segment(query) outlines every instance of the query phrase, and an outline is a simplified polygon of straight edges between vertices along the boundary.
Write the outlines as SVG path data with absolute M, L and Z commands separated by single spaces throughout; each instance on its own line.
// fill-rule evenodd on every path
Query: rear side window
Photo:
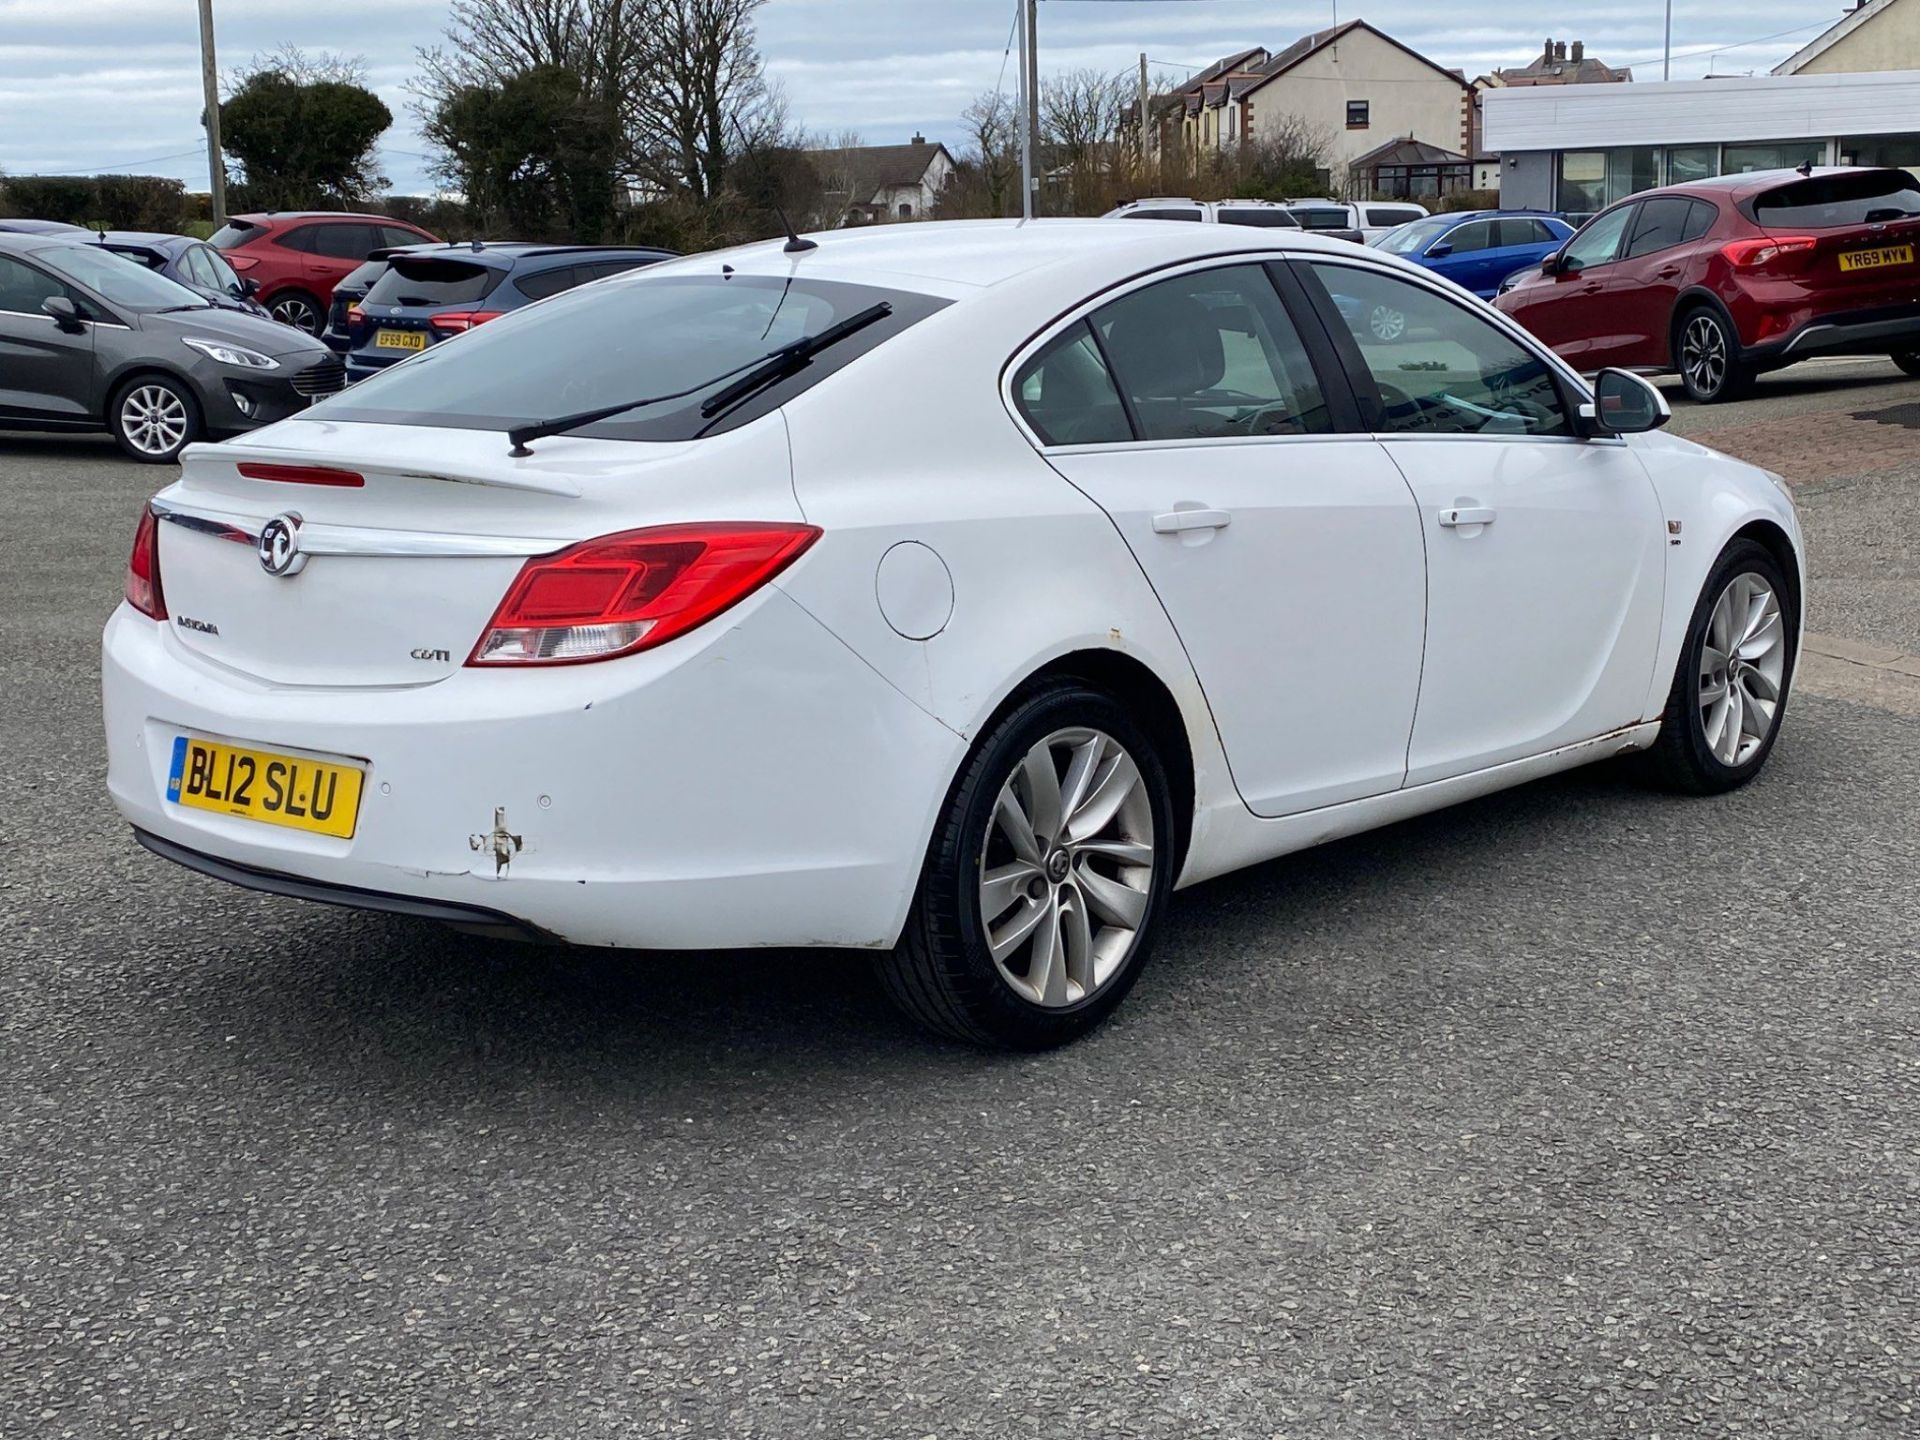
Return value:
M 1270 278 L 1261 266 L 1241 264 L 1185 274 L 1147 286 L 1104 306 L 1091 320 L 1130 405 L 1141 440 L 1177 440 L 1324 433 L 1334 428 L 1308 353 L 1283 308 Z
M 1629 259 L 1667 249 L 1683 242 L 1693 207 L 1691 200 L 1678 197 L 1661 197 L 1645 200 L 1641 204 L 1623 257 Z
M 542 304 L 519 308 L 462 336 L 458 344 L 435 346 L 336 395 L 306 413 L 332 420 L 502 431 L 560 416 L 690 391 L 684 396 L 594 424 L 573 433 L 623 440 L 680 441 L 737 428 L 785 403 L 951 303 L 937 296 L 854 283 L 719 272 L 717 261 L 713 273 L 646 276 L 602 290 L 565 292 Z M 768 353 L 886 302 L 892 312 L 823 352 L 797 374 L 781 379 L 719 415 L 701 416 L 700 403 Z
M 513 281 L 514 287 L 524 296 L 531 300 L 543 299 L 571 288 L 580 283 L 577 268 L 568 266 L 558 266 L 549 269 L 527 273 L 516 273 Z
M 317 226 L 313 244 L 314 253 L 332 258 L 364 260 L 376 246 L 374 226 L 342 223 Z
M 1506 248 L 1551 243 L 1556 239 L 1541 220 L 1527 218 L 1504 218 L 1495 222 L 1497 229 L 1496 248 Z
M 278 235 L 272 243 L 281 248 L 306 253 L 315 253 L 320 226 L 302 226 Z M 219 240 L 216 234 L 215 243 Z
M 1133 436 L 1122 402 L 1086 322 L 1082 320 L 1048 343 L 1015 377 L 1014 392 L 1019 409 L 1040 439 L 1049 446 L 1125 442 Z
M 1790 228 L 1818 229 L 1860 226 L 1920 215 L 1920 181 L 1904 171 L 1871 170 L 1812 176 L 1783 185 L 1756 196 L 1752 203 L 1754 218 L 1769 229 Z
M 1299 221 L 1286 211 L 1275 207 L 1218 208 L 1216 215 L 1219 223 L 1264 228 L 1300 228 Z
M 1718 208 L 1709 202 L 1695 200 L 1690 203 L 1689 217 L 1683 236 L 1683 241 L 1691 241 L 1701 238 L 1711 229 L 1718 219 Z
M 217 249 L 231 249 L 243 244 L 256 237 L 261 233 L 262 227 L 244 220 L 230 220 L 212 235 L 209 242 Z
M 367 292 L 366 303 L 377 305 L 422 306 L 467 303 L 482 300 L 501 280 L 503 271 L 450 258 L 395 257 Z
M 1318 207 L 1314 208 L 1296 209 L 1292 212 L 1303 228 L 1310 230 L 1335 230 L 1352 228 L 1347 211 L 1343 208 Z
M 1198 222 L 1202 219 L 1201 212 L 1196 208 L 1172 208 L 1137 209 L 1128 212 L 1120 218 L 1145 220 L 1156 220 Z

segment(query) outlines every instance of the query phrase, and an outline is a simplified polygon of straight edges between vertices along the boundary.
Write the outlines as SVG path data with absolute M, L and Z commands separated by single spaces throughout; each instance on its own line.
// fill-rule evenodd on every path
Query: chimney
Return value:
M 1565 41 L 1560 41 L 1555 43 L 1555 55 L 1554 57 L 1557 62 L 1565 62 L 1567 49 Z
M 1548 37 L 1545 42 L 1543 54 L 1543 64 L 1551 64 L 1554 57 L 1554 42 L 1552 38 Z
M 916 131 L 910 143 L 916 146 L 923 146 L 927 143 L 923 134 Z
M 1571 46 L 1570 57 L 1571 62 L 1578 64 L 1582 62 L 1584 57 L 1584 43 L 1580 41 L 1574 41 Z

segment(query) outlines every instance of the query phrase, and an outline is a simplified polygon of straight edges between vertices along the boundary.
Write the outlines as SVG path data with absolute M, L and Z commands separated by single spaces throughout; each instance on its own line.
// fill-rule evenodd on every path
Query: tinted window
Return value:
M 1555 238 L 1545 224 L 1537 219 L 1519 218 L 1504 218 L 1495 222 L 1496 231 L 1495 248 L 1503 248 L 1552 243 Z
M 1421 212 L 1410 207 L 1374 206 L 1367 209 L 1367 223 L 1372 226 L 1379 227 L 1383 226 L 1390 227 L 1404 224 L 1422 218 Z
M 1178 276 L 1143 288 L 1108 304 L 1092 320 L 1132 410 L 1143 441 L 1325 432 L 1333 428 L 1309 356 L 1281 306 L 1269 276 L 1257 265 L 1236 265 Z
M 1346 122 L 1348 128 L 1364 128 L 1368 126 L 1370 105 L 1368 101 L 1360 100 L 1358 101 L 1348 101 L 1346 107 Z
M 213 234 L 209 242 L 217 249 L 230 249 L 245 243 L 261 234 L 262 227 L 247 221 L 231 220 Z
M 36 259 L 57 274 L 73 280 L 115 304 L 139 313 L 179 308 L 207 309 L 208 301 L 187 288 L 132 261 L 94 247 L 72 246 L 40 251 Z
M 166 264 L 165 257 L 155 251 L 141 247 L 104 246 L 112 253 L 139 264 L 151 270 L 163 270 Z
M 599 261 L 577 267 L 578 283 L 582 284 L 605 278 L 658 262 L 657 258 L 630 258 Z
M 1053 340 L 1022 368 L 1015 380 L 1015 396 L 1021 412 L 1044 443 L 1061 445 L 1122 442 L 1133 437 L 1122 403 L 1085 322 L 1079 322 Z
M 1636 207 L 1629 205 L 1606 213 L 1595 218 L 1579 231 L 1563 252 L 1572 268 L 1586 268 L 1611 262 L 1616 258 L 1624 233 Z
M 1678 197 L 1659 197 L 1643 201 L 1638 208 L 1638 215 L 1624 254 L 1625 258 L 1632 258 L 1657 252 L 1682 243 L 1692 208 L 1692 201 Z
M 559 266 L 547 270 L 516 274 L 513 283 L 521 294 L 532 300 L 544 299 L 580 284 L 576 267 Z
M 363 260 L 376 246 L 373 227 L 362 224 L 326 224 L 316 228 L 313 249 L 316 254 L 333 258 Z
M 315 253 L 321 226 L 301 226 L 277 236 L 272 243 L 282 248 L 307 253 Z M 219 237 L 214 237 L 216 244 Z
M 355 290 L 364 294 L 387 269 L 388 263 L 385 259 L 367 262 L 353 270 L 336 286 L 336 290 Z
M 475 302 L 485 297 L 501 281 L 503 271 L 455 259 L 403 256 L 394 258 L 365 295 L 365 304 L 401 306 L 427 306 Z
M 424 243 L 424 237 L 409 230 L 388 226 L 376 226 L 377 244 L 384 247 L 398 247 Z
M 1754 217 L 1765 225 L 1816 228 L 1859 226 L 1920 214 L 1920 181 L 1902 171 L 1858 171 L 1808 177 L 1767 191 L 1753 200 Z
M 1295 208 L 1292 212 L 1303 227 L 1310 230 L 1353 229 L 1347 210 L 1343 208 L 1316 207 L 1312 208 Z
M 1453 247 L 1453 252 L 1457 254 L 1471 253 L 1490 248 L 1493 243 L 1493 222 L 1479 221 L 1458 226 L 1441 238 Z
M 1308 264 L 1328 293 L 1378 390 L 1375 424 L 1380 431 L 1408 434 L 1555 435 L 1572 433 L 1564 403 L 1549 365 L 1481 316 L 1398 277 L 1321 262 Z
M 0 255 L 0 311 L 41 315 L 43 302 L 51 297 L 67 295 L 67 288 L 51 277 L 10 257 Z
M 1683 240 L 1690 241 L 1701 238 L 1711 229 L 1718 219 L 1718 208 L 1709 202 L 1696 200 L 1691 203 L 1686 229 L 1683 234 Z
M 1289 212 L 1275 207 L 1217 208 L 1216 216 L 1219 223 L 1264 228 L 1300 228 L 1299 223 Z
M 321 403 L 313 413 L 332 419 L 497 431 L 589 409 L 692 390 L 688 396 L 583 428 L 580 433 L 627 440 L 684 440 L 732 429 L 777 407 L 950 303 L 924 294 L 815 279 L 712 273 L 633 277 L 590 292 L 570 291 L 539 305 L 520 308 L 461 337 L 460 344 L 435 346 Z M 699 415 L 700 402 L 759 357 L 881 303 L 891 304 L 892 313 L 822 353 L 808 367 L 710 420 Z
M 1156 208 L 1154 209 L 1139 209 L 1128 211 L 1122 218 L 1149 220 L 1184 221 L 1198 222 L 1203 218 L 1198 208 Z

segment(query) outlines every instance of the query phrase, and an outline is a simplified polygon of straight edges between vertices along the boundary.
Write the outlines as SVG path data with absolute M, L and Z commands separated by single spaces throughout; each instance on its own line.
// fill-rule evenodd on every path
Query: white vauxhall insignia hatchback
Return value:
M 895 226 L 693 257 L 593 285 L 511 314 L 241 441 L 197 446 L 141 519 L 122 605 L 104 633 L 104 695 L 111 796 L 150 850 L 240 886 L 579 945 L 869 947 L 893 996 L 926 1026 L 975 1042 L 1037 1048 L 1072 1039 L 1112 1011 L 1138 976 L 1175 887 L 1593 760 L 1642 749 L 1668 784 L 1713 793 L 1750 780 L 1773 745 L 1796 661 L 1805 574 L 1794 506 L 1769 473 L 1655 431 L 1668 412 L 1644 380 L 1606 371 L 1592 389 L 1522 330 L 1460 290 L 1379 252 L 1287 232 L 1066 221 Z M 1367 322 L 1384 306 L 1406 318 L 1392 341 Z

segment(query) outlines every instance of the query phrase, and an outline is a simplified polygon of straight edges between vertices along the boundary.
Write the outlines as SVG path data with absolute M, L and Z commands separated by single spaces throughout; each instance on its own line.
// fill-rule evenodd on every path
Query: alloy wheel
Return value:
M 1732 768 L 1745 764 L 1764 746 L 1774 727 L 1782 695 L 1786 657 L 1786 632 L 1778 599 L 1770 585 L 1757 573 L 1735 574 L 1717 599 L 1710 616 L 1699 659 L 1699 705 L 1707 748 L 1722 765 Z
M 188 413 L 183 399 L 168 387 L 156 384 L 137 386 L 121 402 L 119 420 L 123 435 L 133 448 L 146 455 L 164 458 L 179 449 L 186 441 L 189 427 Z
M 1697 393 L 1703 395 L 1712 395 L 1718 392 L 1726 376 L 1728 359 L 1726 337 L 1720 324 L 1710 313 L 1701 312 L 1688 321 L 1683 335 L 1682 358 L 1683 371 Z
M 1138 940 L 1150 902 L 1156 857 L 1152 802 L 1135 760 L 1117 740 L 1097 729 L 1075 727 L 1056 731 L 1033 746 L 1002 787 L 988 825 L 980 866 L 979 907 L 993 963 L 1006 984 L 1030 1003 L 1053 1009 L 1081 1003 L 1121 971 Z
M 287 296 L 276 300 L 271 307 L 271 314 L 274 319 L 310 334 L 317 334 L 319 330 L 319 317 L 313 306 L 299 296 Z

